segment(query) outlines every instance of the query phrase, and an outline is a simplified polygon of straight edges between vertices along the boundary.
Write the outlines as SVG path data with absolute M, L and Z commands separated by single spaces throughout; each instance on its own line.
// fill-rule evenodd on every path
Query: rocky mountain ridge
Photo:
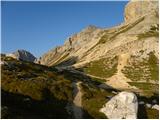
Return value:
M 125 22 L 118 26 L 112 28 L 106 29 L 97 28 L 94 26 L 90 26 L 78 33 L 72 36 L 67 39 L 63 46 L 57 47 L 51 50 L 43 55 L 40 60 L 41 64 L 52 66 L 68 60 L 72 58 L 76 58 L 75 63 L 81 64 L 89 62 L 100 58 L 101 57 L 106 57 L 107 52 L 113 51 L 113 52 L 119 47 L 123 48 L 126 44 L 139 44 L 139 41 L 140 35 L 145 34 L 151 30 L 149 29 L 156 29 L 158 30 L 159 23 L 158 22 L 158 8 L 157 1 L 132 1 L 127 4 L 127 5 L 125 9 Z M 156 40 L 153 40 L 153 45 L 154 43 L 153 48 L 156 52 L 156 56 L 158 55 L 157 50 L 157 45 L 155 41 Z M 134 53 L 138 52 L 140 48 L 141 49 L 145 49 L 146 45 L 143 46 L 145 47 L 134 49 Z M 147 36 L 152 38 L 153 39 L 155 39 L 155 35 L 151 35 L 153 36 Z M 125 51 L 123 52 L 117 52 L 118 55 L 124 53 Z M 159 31 L 153 31 L 156 32 L 152 34 L 155 34 Z M 137 45 L 133 45 L 131 46 L 135 46 Z M 69 64 L 70 66 L 70 62 L 69 60 Z M 130 54 L 133 54 L 133 50 L 132 53 Z

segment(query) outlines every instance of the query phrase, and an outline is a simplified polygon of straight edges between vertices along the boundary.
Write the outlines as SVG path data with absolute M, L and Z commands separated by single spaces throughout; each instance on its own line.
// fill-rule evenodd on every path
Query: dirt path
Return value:
M 73 102 L 74 103 L 73 110 L 74 116 L 76 119 L 80 119 L 83 118 L 82 103 L 82 94 L 80 86 L 81 82 L 76 82 L 78 83 L 73 83 L 74 89 L 73 94 L 75 94 L 75 96 Z
M 68 113 L 73 115 L 73 118 L 78 119 L 82 119 L 83 117 L 82 102 L 82 94 L 80 86 L 81 82 L 74 82 L 72 83 L 73 89 L 73 94 L 74 98 L 73 103 L 68 103 L 68 106 L 67 104 L 66 108 L 68 112 Z
M 83 117 L 82 104 L 82 94 L 80 86 L 81 82 L 76 82 L 78 83 L 74 84 L 77 89 L 78 90 L 73 91 L 76 92 L 76 95 L 73 101 L 73 102 L 75 106 L 73 108 L 74 113 L 74 117 L 77 118 L 81 119 Z
M 106 83 L 105 81 L 106 85 L 107 85 L 117 89 L 137 89 L 136 87 L 132 86 L 131 86 L 126 82 L 131 82 L 131 80 L 125 77 L 123 73 L 121 71 L 124 67 L 125 66 L 127 65 L 127 62 L 130 56 L 129 54 L 123 54 L 119 55 L 118 61 L 117 72 L 117 73 L 109 78 L 104 78 L 88 74 L 86 74 L 82 72 L 72 69 L 68 68 L 60 68 L 63 69 L 68 69 L 70 72 L 77 73 L 84 75 L 87 75 L 88 76 L 97 78 L 102 79 L 106 79 Z
M 124 67 L 125 66 L 127 65 L 127 61 L 129 58 L 130 57 L 129 54 L 123 54 L 119 56 L 117 69 L 117 73 L 111 77 L 107 79 L 106 85 L 107 84 L 115 88 L 120 89 L 137 89 L 136 87 L 132 86 L 131 86 L 126 82 L 130 82 L 131 80 L 125 77 L 123 73 L 121 71 Z

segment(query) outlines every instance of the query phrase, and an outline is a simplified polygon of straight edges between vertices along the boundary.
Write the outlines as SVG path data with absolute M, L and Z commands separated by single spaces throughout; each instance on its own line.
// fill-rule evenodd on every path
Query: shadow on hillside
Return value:
M 2 112 L 2 118 L 7 119 L 45 119 L 65 119 L 74 118 L 73 115 L 69 115 L 66 110 L 65 108 L 68 101 L 62 101 L 58 100 L 51 95 L 51 93 L 46 89 L 44 92 L 44 99 L 42 100 L 35 100 L 29 97 L 30 96 L 25 96 L 23 95 L 10 93 L 3 90 L 1 90 L 1 101 L 2 109 L 1 114 Z M 85 116 L 83 117 L 91 118 L 87 112 L 83 110 Z M 6 108 L 7 106 L 7 110 Z M 6 109 L 3 109 L 4 108 Z
M 148 114 L 146 109 L 148 108 L 145 106 L 146 103 L 151 104 L 153 105 L 152 101 L 155 100 L 158 102 L 156 104 L 160 105 L 159 104 L 159 94 L 155 93 L 154 94 L 154 95 L 148 98 L 144 96 L 141 96 L 137 95 L 138 99 L 138 102 L 143 101 L 145 102 L 145 104 L 141 104 L 141 106 L 139 103 L 138 108 L 138 119 L 150 119 L 152 118 L 148 118 Z M 152 114 L 154 114 L 153 112 Z
M 78 58 L 73 56 L 74 57 L 71 57 L 68 59 L 57 64 L 55 66 L 61 67 L 62 66 L 70 66 L 74 64 L 78 61 Z
M 119 90 L 117 90 L 101 81 L 95 80 L 91 77 L 87 75 L 83 72 L 83 73 L 82 75 L 82 71 L 77 70 L 77 69 L 72 66 L 73 67 L 68 68 L 71 69 L 71 70 L 63 69 L 63 70 L 57 72 L 65 77 L 65 78 L 70 80 L 74 82 L 81 81 L 86 83 L 92 85 L 92 84 L 98 87 L 103 84 L 103 87 L 102 88 L 107 90 L 110 91 L 114 91 L 112 90 L 117 91 Z M 80 71 L 78 72 L 73 72 L 72 70 L 73 70 Z

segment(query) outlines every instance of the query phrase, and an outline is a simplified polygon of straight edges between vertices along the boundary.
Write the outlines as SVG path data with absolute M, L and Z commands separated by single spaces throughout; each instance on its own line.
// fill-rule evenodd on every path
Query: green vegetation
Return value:
M 123 72 L 125 76 L 134 81 L 149 81 L 153 80 L 155 81 L 159 80 L 159 67 L 158 58 L 153 54 L 155 53 L 151 52 L 149 54 L 149 58 L 143 59 L 143 61 L 136 61 L 136 56 L 132 56 L 132 59 L 135 61 L 133 62 L 129 65 L 124 67 L 125 68 L 121 71 Z
M 158 119 L 159 117 L 159 111 L 154 109 L 148 108 L 146 108 L 147 116 L 148 119 Z
M 117 72 L 118 58 L 116 55 L 114 58 L 105 58 L 91 62 L 84 68 L 83 69 L 85 73 L 100 77 L 105 78 L 111 77 L 113 75 Z
M 153 52 L 150 52 L 149 54 L 148 65 L 150 69 L 151 75 L 151 79 L 154 80 L 159 80 L 159 61 L 157 57 L 155 56 Z
M 130 85 L 135 86 L 140 89 L 142 90 L 144 95 L 150 97 L 154 95 L 154 94 L 160 92 L 158 91 L 159 89 L 159 85 L 157 84 L 148 83 L 144 82 L 143 83 L 141 82 L 128 82 Z
M 7 64 L 0 66 L 2 67 L 1 72 L 1 89 L 4 93 L 2 97 L 2 106 L 6 106 L 9 107 L 9 111 L 4 111 L 2 116 L 4 116 L 4 118 L 65 118 L 69 117 L 69 116 L 65 108 L 67 103 L 72 101 L 73 99 L 72 92 L 72 88 L 71 81 L 67 79 L 63 76 L 56 73 L 54 68 L 32 63 L 30 62 L 22 61 L 18 61 L 10 57 L 6 57 L 4 56 L 3 55 L 2 60 L 7 62 Z M 27 103 L 24 101 L 26 98 L 30 100 Z
M 88 118 L 92 117 L 97 119 L 106 118 L 104 114 L 99 111 L 108 100 L 109 102 L 109 97 L 114 96 L 111 89 L 106 90 L 96 87 L 103 82 L 105 82 L 105 79 L 101 79 L 94 77 L 85 76 L 78 73 L 72 73 L 69 71 L 65 70 L 58 74 L 54 68 L 55 67 L 47 67 L 42 65 L 36 64 L 30 62 L 18 61 L 10 57 L 3 56 L 2 60 L 8 63 L 2 66 L 1 71 L 2 78 L 1 79 L 2 101 L 2 105 L 3 109 L 2 114 L 3 118 L 64 118 L 73 118 L 67 112 L 65 108 L 68 102 L 72 102 L 73 98 L 72 94 L 73 90 L 72 85 L 71 86 L 72 81 L 83 81 L 80 86 L 82 91 L 82 101 L 83 109 L 86 113 L 90 115 Z M 116 73 L 117 69 L 118 56 L 111 58 L 104 58 L 97 61 L 94 61 L 87 65 L 87 68 L 79 69 L 86 72 L 89 74 L 105 78 L 109 77 Z M 140 64 L 139 63 L 135 63 L 132 65 L 136 68 L 133 68 L 130 74 L 139 66 L 146 65 L 149 71 L 153 75 L 150 75 L 153 80 L 155 80 L 159 77 L 155 77 L 158 73 L 158 60 L 152 51 L 148 59 L 144 62 Z M 158 84 L 144 83 L 133 82 L 129 82 L 129 84 L 133 85 L 143 90 L 145 96 L 149 97 L 158 92 Z M 156 110 L 146 109 L 148 118 L 158 118 L 158 113 Z
M 81 84 L 82 94 L 83 92 L 82 102 L 84 110 L 86 110 L 93 118 L 102 119 L 106 118 L 106 117 L 103 113 L 99 112 L 100 108 L 104 107 L 102 106 L 110 99 L 107 99 L 107 96 L 112 96 L 114 95 L 110 92 L 109 92 L 99 89 L 96 87 L 89 85 L 85 84 Z
M 92 79 L 93 81 L 101 83 L 106 82 L 106 80 L 105 79 L 101 79 L 93 77 L 92 77 L 91 81 Z
M 1 75 L 2 75 L 1 81 L 1 85 L 2 89 L 8 92 L 12 93 L 25 95 L 29 96 L 33 99 L 40 100 L 44 99 L 43 96 L 43 91 L 44 89 L 48 89 L 55 98 L 61 100 L 72 100 L 72 89 L 71 82 L 63 77 L 64 76 L 59 75 L 55 72 L 54 72 L 52 68 L 48 68 L 48 67 L 36 64 L 29 62 L 18 61 L 13 59 L 9 57 L 6 57 L 1 59 L 7 61 L 8 65 L 2 65 L 2 71 Z

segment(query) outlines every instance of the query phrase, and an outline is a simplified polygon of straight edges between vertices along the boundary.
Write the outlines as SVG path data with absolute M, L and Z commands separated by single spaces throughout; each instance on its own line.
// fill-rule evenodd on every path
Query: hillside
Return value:
M 10 57 L 4 57 L 2 54 L 2 62 L 1 63 L 2 67 L 1 72 L 2 70 L 2 79 L 1 83 L 2 97 L 2 118 L 107 118 L 104 114 L 99 112 L 99 110 L 103 105 L 105 103 L 113 96 L 119 92 L 121 92 L 111 87 L 106 85 L 102 87 L 101 84 L 102 80 L 85 75 L 76 72 L 65 70 L 59 72 L 54 68 L 28 62 L 24 61 L 19 61 Z M 140 111 L 145 111 L 148 113 L 140 112 L 138 114 L 139 118 L 158 118 L 158 111 L 140 105 Z M 147 103 L 152 103 L 153 100 L 158 100 L 158 96 L 156 93 L 149 97 L 143 96 L 139 96 L 137 91 L 138 99 Z
M 78 33 L 72 36 L 67 39 L 63 46 L 56 47 L 43 55 L 39 60 L 41 64 L 49 66 L 55 66 L 59 69 L 71 69 L 83 71 L 85 74 L 99 78 L 106 79 L 105 83 L 117 89 L 133 89 L 136 87 L 132 87 L 133 84 L 138 88 L 144 83 L 150 84 L 154 86 L 158 84 L 158 70 L 159 63 L 158 62 L 159 58 L 158 57 L 159 53 L 158 48 L 159 40 L 159 26 L 158 1 L 135 1 L 133 0 L 126 5 L 125 10 L 124 17 L 125 21 L 121 25 L 111 28 L 104 29 L 98 28 L 94 26 L 89 26 Z

